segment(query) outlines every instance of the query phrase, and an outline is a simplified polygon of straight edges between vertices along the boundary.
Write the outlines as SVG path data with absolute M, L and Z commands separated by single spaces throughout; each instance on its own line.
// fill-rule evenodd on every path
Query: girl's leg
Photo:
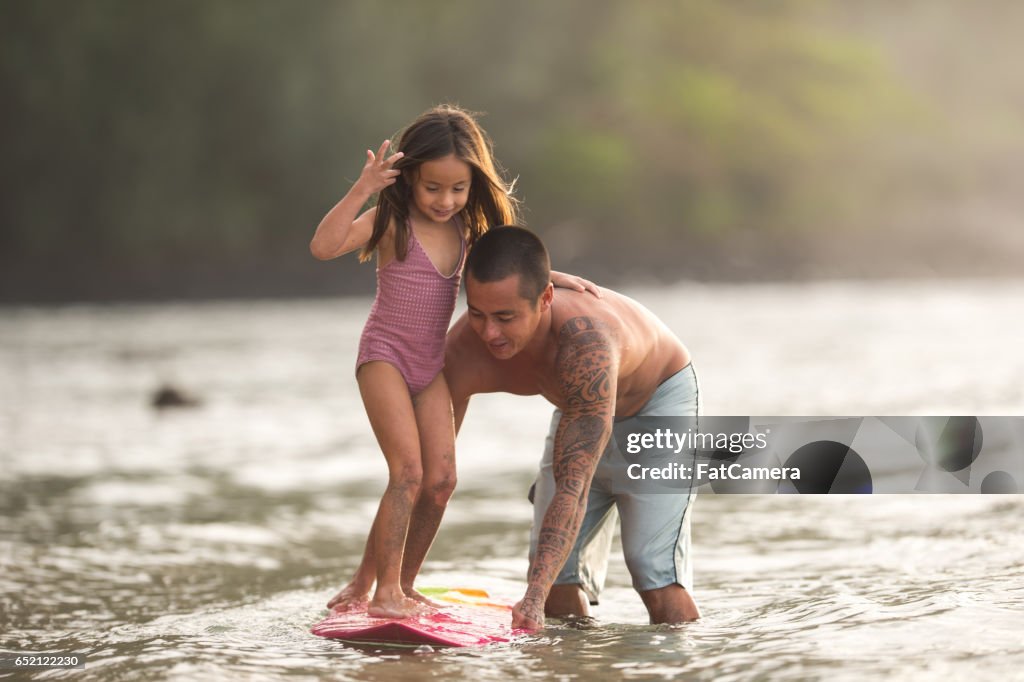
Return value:
M 345 611 L 367 607 L 369 593 L 375 581 L 376 573 L 376 565 L 374 547 L 376 532 L 376 521 L 375 519 L 368 537 L 361 562 L 354 576 L 347 585 L 334 596 L 327 604 L 327 608 L 336 611 Z
M 382 617 L 406 617 L 418 611 L 417 603 L 403 594 L 400 582 L 403 554 L 412 508 L 418 496 L 422 479 L 422 465 L 418 430 L 412 402 L 404 379 L 394 366 L 380 361 L 365 364 L 358 371 L 357 378 L 367 415 L 388 465 L 389 481 L 381 500 L 373 530 L 373 549 L 376 566 L 377 588 L 368 607 L 368 615 Z
M 439 374 L 423 391 L 413 398 L 413 403 L 419 436 L 423 470 L 423 476 L 419 495 L 412 513 L 402 568 L 401 583 L 405 595 L 424 602 L 431 603 L 414 590 L 413 584 L 436 534 L 448 501 L 456 485 L 455 442 L 454 420 L 450 394 L 443 374 Z

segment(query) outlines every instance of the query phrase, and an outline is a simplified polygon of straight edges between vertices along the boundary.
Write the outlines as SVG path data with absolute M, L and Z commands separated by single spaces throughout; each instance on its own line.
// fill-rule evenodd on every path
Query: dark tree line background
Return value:
M 44 301 L 306 295 L 369 291 L 374 273 L 351 258 L 325 265 L 311 260 L 306 246 L 318 221 L 358 175 L 364 154 L 431 104 L 449 101 L 486 114 L 482 119 L 528 210 L 525 221 L 547 239 L 557 265 L 613 283 L 625 278 L 750 280 L 841 276 L 1016 275 L 1024 248 L 1021 226 L 1024 83 L 1014 72 L 1024 53 L 1016 34 L 1024 8 L 1015 2 L 816 2 L 793 0 L 622 3 L 600 0 L 505 2 L 200 0 L 43 2 L 5 0 L 0 4 L 0 301 Z

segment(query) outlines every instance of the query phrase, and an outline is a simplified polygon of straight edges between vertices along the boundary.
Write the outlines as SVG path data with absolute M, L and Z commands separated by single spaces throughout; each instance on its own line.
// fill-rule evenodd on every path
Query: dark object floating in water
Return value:
M 165 384 L 154 392 L 151 402 L 152 407 L 158 409 L 175 408 L 196 407 L 200 405 L 200 401 L 177 388 L 173 386 Z

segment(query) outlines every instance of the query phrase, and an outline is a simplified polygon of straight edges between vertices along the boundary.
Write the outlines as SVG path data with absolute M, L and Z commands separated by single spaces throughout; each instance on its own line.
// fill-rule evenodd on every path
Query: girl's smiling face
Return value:
M 472 178 L 471 168 L 468 163 L 459 159 L 452 153 L 447 156 L 422 163 L 417 170 L 412 189 L 414 209 L 431 222 L 445 223 L 464 208 L 467 202 Z

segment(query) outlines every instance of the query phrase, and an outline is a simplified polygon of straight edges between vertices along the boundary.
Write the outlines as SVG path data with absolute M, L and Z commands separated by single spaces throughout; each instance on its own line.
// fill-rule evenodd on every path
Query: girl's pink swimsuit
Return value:
M 456 221 L 461 243 L 459 260 L 453 272 L 447 276 L 442 275 L 432 263 L 409 225 L 408 253 L 404 261 L 396 258 L 377 270 L 377 294 L 360 340 L 356 369 L 370 361 L 383 361 L 395 366 L 404 378 L 412 395 L 420 393 L 444 367 L 445 338 L 454 310 L 466 257 L 466 244 L 460 222 Z

